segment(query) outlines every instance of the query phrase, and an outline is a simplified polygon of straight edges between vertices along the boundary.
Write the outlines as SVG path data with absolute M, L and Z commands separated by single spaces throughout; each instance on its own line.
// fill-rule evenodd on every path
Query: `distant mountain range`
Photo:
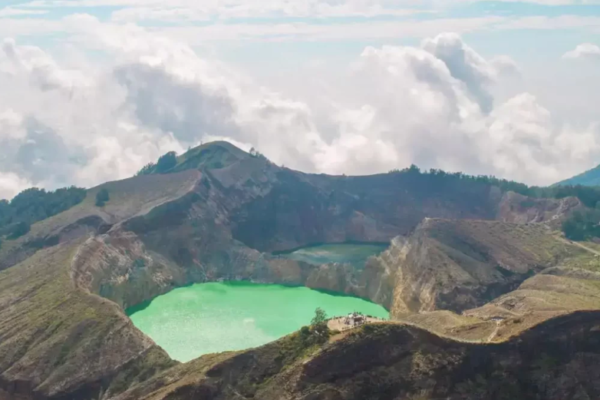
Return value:
M 587 186 L 600 186 L 600 165 L 599 165 L 591 169 L 568 179 L 559 182 L 554 184 L 553 186 L 580 185 Z

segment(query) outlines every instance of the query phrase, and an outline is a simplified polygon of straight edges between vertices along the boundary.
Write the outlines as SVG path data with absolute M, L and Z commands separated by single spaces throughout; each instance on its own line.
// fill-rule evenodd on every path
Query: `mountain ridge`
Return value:
M 600 164 L 598 166 L 583 172 L 570 178 L 563 180 L 552 185 L 553 186 L 581 185 L 586 186 L 600 186 Z
M 260 350 L 210 356 L 181 365 L 171 361 L 165 353 L 130 323 L 123 310 L 185 284 L 218 280 L 247 280 L 259 282 L 297 284 L 368 298 L 391 309 L 395 324 L 412 324 L 451 341 L 471 340 L 474 345 L 509 339 L 552 319 L 596 308 L 594 287 L 595 255 L 559 236 L 555 224 L 582 205 L 577 199 L 533 199 L 509 193 L 482 182 L 410 171 L 362 177 L 311 175 L 280 168 L 259 155 L 240 154 L 219 165 L 213 154 L 203 153 L 211 162 L 204 164 L 199 154 L 212 147 L 208 144 L 181 161 L 202 166 L 166 174 L 150 174 L 104 184 L 90 190 L 81 204 L 32 226 L 30 232 L 0 249 L 0 345 L 0 398 L 43 399 L 133 398 L 126 391 L 137 387 L 151 398 L 182 398 L 193 393 L 212 399 L 236 397 L 220 385 L 220 377 L 250 370 L 254 357 L 265 357 L 265 369 L 277 370 L 283 361 L 273 359 L 270 345 Z M 318 242 L 352 241 L 391 243 L 387 251 L 368 260 L 361 272 L 345 264 L 311 264 L 277 257 L 272 252 Z M 558 299 L 556 285 L 570 285 L 590 301 L 577 300 L 559 309 L 540 308 L 538 303 L 518 300 L 533 288 L 547 298 Z M 291 373 L 319 349 L 299 349 L 295 336 L 282 341 L 281 353 L 293 366 Z M 187 383 L 194 379 L 196 367 L 218 380 L 173 391 L 157 377 L 174 374 Z M 102 208 L 94 205 L 95 194 L 106 188 L 111 198 Z M 342 399 L 339 387 L 332 387 L 314 399 Z M 568 270 L 528 282 L 547 269 L 564 265 Z M 396 325 L 380 335 L 416 331 Z M 344 348 L 333 344 L 323 350 L 334 357 Z M 588 267 L 589 276 L 573 278 L 575 268 Z M 313 378 L 326 370 L 311 362 Z M 385 361 L 373 366 L 388 374 Z M 273 386 L 269 395 L 274 399 L 282 393 Z M 407 347 L 414 358 L 421 345 Z M 424 261 L 435 268 L 420 271 Z M 442 333 L 435 323 L 446 320 Z M 496 323 L 501 307 L 504 323 Z M 511 274 L 498 272 L 495 263 Z M 257 385 L 265 377 L 253 377 Z

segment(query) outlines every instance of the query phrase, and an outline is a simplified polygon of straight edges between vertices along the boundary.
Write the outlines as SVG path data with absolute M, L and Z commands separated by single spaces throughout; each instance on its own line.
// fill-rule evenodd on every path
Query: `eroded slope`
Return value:
M 445 339 L 418 328 L 394 324 L 379 324 L 367 326 L 332 340 L 322 348 L 308 349 L 299 357 L 294 335 L 254 350 L 218 356 L 207 356 L 167 371 L 148 381 L 134 386 L 117 400 L 150 399 L 154 400 L 200 398 L 208 400 L 252 398 L 261 399 L 361 400 L 366 399 L 448 399 L 452 400 L 509 399 L 542 399 L 546 400 L 591 399 L 600 397 L 600 373 L 595 367 L 600 361 L 600 337 L 596 334 L 600 326 L 599 312 L 581 312 L 547 321 L 525 332 L 517 339 L 497 344 L 474 344 Z
M 391 312 L 395 316 L 409 312 L 431 311 L 441 309 L 460 311 L 479 306 L 518 287 L 524 280 L 547 267 L 553 266 L 562 261 L 584 251 L 560 240 L 546 226 L 539 224 L 515 224 L 492 221 L 426 219 L 403 245 L 402 256 L 395 259 L 397 268 Z
M 157 371 L 173 365 L 166 353 L 136 329 L 116 304 L 100 297 L 83 293 L 75 288 L 70 278 L 71 261 L 80 242 L 74 241 L 40 251 L 22 263 L 0 274 L 0 382 L 0 398 L 96 398 L 101 391 L 110 391 L 109 387 L 118 382 L 120 372 L 128 368 L 127 383 L 152 375 Z

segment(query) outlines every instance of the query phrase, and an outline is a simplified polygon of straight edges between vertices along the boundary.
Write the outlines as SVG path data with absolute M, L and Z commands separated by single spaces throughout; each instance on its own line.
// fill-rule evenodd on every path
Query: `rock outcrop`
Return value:
M 580 254 L 583 250 L 562 242 L 544 225 L 536 224 L 519 225 L 494 221 L 426 219 L 402 245 L 402 249 L 397 251 L 400 256 L 393 258 L 393 266 L 387 268 L 396 271 L 391 312 L 393 317 L 409 312 L 421 312 L 442 309 L 458 312 L 480 306 L 497 297 L 513 290 L 529 277 L 545 268 L 556 265 L 560 260 Z
M 559 228 L 561 223 L 573 212 L 577 210 L 581 210 L 585 208 L 579 199 L 572 197 L 568 197 L 560 199 L 532 198 L 513 192 L 507 192 L 502 197 L 498 209 L 497 219 L 504 222 L 521 223 L 542 223 L 553 228 Z

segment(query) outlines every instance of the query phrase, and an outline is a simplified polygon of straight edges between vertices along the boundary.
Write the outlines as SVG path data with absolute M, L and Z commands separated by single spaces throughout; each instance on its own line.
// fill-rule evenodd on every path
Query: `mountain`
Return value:
M 587 186 L 600 186 L 600 164 L 598 166 L 568 179 L 559 182 L 554 184 L 553 186 L 580 185 Z
M 32 225 L 29 232 L 0 246 L 0 399 L 252 399 L 477 398 L 596 398 L 600 380 L 591 365 L 598 364 L 600 348 L 597 341 L 600 270 L 594 243 L 572 243 L 555 230 L 573 211 L 585 208 L 579 198 L 532 198 L 505 190 L 494 181 L 435 171 L 425 174 L 413 168 L 379 175 L 354 177 L 307 174 L 277 166 L 258 153 L 248 154 L 225 142 L 214 142 L 191 150 L 158 168 L 151 164 L 142 175 L 89 189 L 81 203 Z M 299 332 L 257 349 L 204 356 L 183 365 L 176 362 L 132 324 L 123 311 L 182 285 L 219 280 L 236 280 L 303 285 L 367 298 L 391 310 L 392 321 L 338 334 L 318 345 L 308 345 Z M 312 264 L 279 257 L 272 253 L 320 242 L 390 242 L 388 249 L 358 269 L 346 264 Z M 109 200 L 97 207 L 96 195 L 107 191 Z

